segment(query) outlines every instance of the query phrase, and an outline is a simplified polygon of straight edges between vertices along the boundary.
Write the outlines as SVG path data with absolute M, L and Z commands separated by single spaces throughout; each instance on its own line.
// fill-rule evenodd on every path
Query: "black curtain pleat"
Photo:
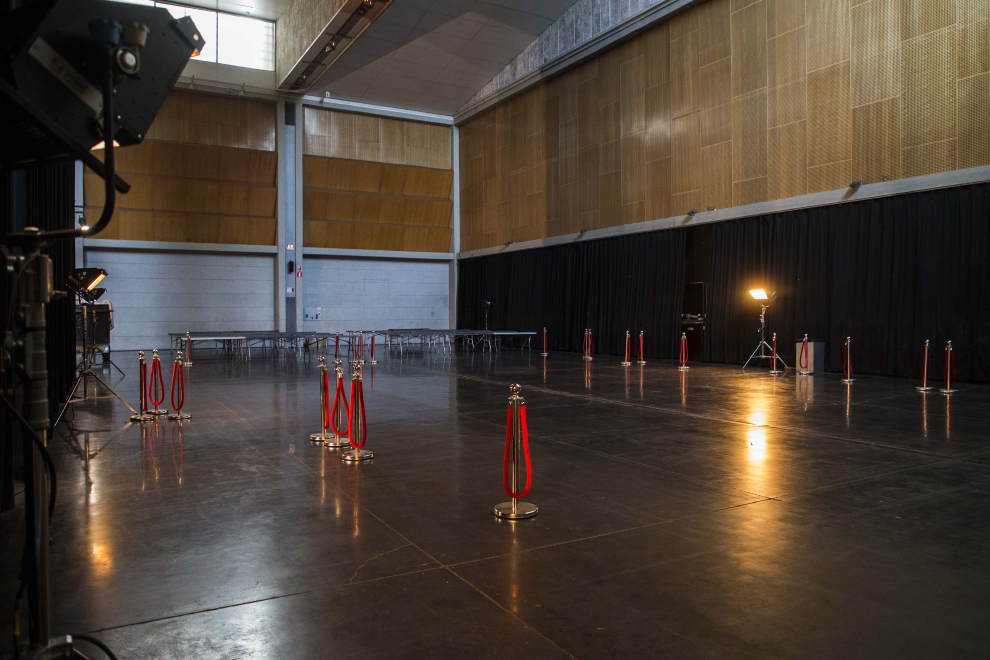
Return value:
M 826 342 L 826 370 L 841 372 L 845 337 L 851 337 L 854 372 L 919 378 L 925 339 L 932 341 L 932 376 L 942 377 L 945 343 L 952 339 L 959 380 L 990 381 L 990 339 L 985 331 L 990 321 L 990 304 L 983 301 L 990 291 L 990 184 L 980 184 L 723 222 L 714 226 L 711 306 L 707 336 L 710 361 L 742 365 L 758 344 L 759 304 L 749 296 L 748 289 L 762 287 L 778 291 L 767 317 L 768 341 L 776 331 L 780 355 L 794 367 L 796 341 L 805 334 Z
M 489 329 L 536 330 L 548 329 L 550 350 L 580 351 L 585 327 L 593 329 L 596 353 L 615 355 L 623 354 L 626 330 L 630 331 L 633 355 L 638 349 L 638 332 L 644 330 L 644 356 L 654 358 L 670 358 L 675 354 L 680 330 L 680 312 L 684 286 L 686 230 L 676 229 L 460 260 L 459 265 L 458 294 L 458 326 L 464 328 L 484 328 L 484 300 L 492 301 Z

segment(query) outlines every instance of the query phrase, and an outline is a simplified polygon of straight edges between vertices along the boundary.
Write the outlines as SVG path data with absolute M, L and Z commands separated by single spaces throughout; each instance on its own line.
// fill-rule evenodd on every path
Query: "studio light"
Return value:
M 749 291 L 750 295 L 756 300 L 767 300 L 768 296 L 764 288 L 754 289 Z
M 697 211 L 694 209 L 692 209 L 686 214 L 692 217 L 696 215 Z
M 101 268 L 83 268 L 70 271 L 66 279 L 67 284 L 69 288 L 73 293 L 90 292 L 107 276 L 107 272 Z
M 854 189 L 859 189 L 862 185 L 862 180 L 858 180 L 860 181 L 855 181 L 850 184 L 850 187 Z

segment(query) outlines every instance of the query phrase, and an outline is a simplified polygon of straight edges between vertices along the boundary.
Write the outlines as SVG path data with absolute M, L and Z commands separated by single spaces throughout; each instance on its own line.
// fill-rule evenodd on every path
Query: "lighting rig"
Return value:
M 26 542 L 22 565 L 22 589 L 27 593 L 27 645 L 15 638 L 16 650 L 24 660 L 84 658 L 72 636 L 53 637 L 51 627 L 49 525 L 56 494 L 55 469 L 45 445 L 50 434 L 46 342 L 46 305 L 66 293 L 53 290 L 52 261 L 42 250 L 52 241 L 95 236 L 111 222 L 117 192 L 126 193 L 130 186 L 114 173 L 114 147 L 140 144 L 190 57 L 206 44 L 191 18 L 174 19 L 166 9 L 101 0 L 57 0 L 30 4 L 4 14 L 0 43 L 0 126 L 5 144 L 0 153 L 0 170 L 13 170 L 38 162 L 80 160 L 106 181 L 103 213 L 92 227 L 43 231 L 31 225 L 0 240 L 5 268 L 14 275 L 15 286 L 10 295 L 17 303 L 14 319 L 6 319 L 0 369 L 13 371 L 18 381 L 13 389 L 0 392 L 0 401 L 24 430 L 24 451 Z M 95 300 L 100 278 L 85 272 L 74 274 L 69 286 L 84 299 Z M 99 640 L 77 635 L 74 639 L 85 639 L 109 652 Z M 103 160 L 92 152 L 102 144 Z

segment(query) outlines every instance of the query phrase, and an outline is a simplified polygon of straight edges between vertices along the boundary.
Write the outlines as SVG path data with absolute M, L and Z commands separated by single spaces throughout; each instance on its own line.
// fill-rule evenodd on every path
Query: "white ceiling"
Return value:
M 245 15 L 275 21 L 292 4 L 292 0 L 171 0 L 177 4 L 206 8 L 229 13 Z M 160 0 L 164 2 L 169 0 Z
M 361 35 L 307 93 L 323 97 L 328 90 L 332 98 L 451 115 L 485 85 L 573 4 L 577 0 L 395 0 L 376 21 Z

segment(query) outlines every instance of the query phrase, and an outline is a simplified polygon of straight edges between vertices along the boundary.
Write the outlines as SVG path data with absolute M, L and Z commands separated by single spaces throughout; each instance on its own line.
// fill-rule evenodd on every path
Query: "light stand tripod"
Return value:
M 777 295 L 774 291 L 765 303 L 761 303 L 760 322 L 760 342 L 742 368 L 744 371 L 750 362 L 754 359 L 771 359 L 773 362 L 772 369 L 776 370 L 776 362 L 778 359 L 785 369 L 788 368 L 786 364 L 780 356 L 776 354 L 771 345 L 765 340 L 766 316 L 766 312 Z M 770 351 L 768 355 L 766 351 Z

